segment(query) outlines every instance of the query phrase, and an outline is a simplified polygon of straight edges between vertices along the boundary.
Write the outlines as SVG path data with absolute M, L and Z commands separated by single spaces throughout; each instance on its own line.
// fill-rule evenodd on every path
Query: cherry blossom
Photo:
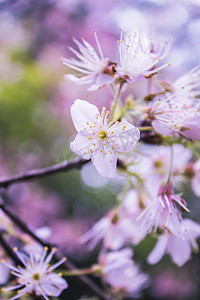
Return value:
M 99 52 L 99 56 L 96 52 L 92 46 L 86 41 L 82 37 L 83 46 L 79 41 L 74 39 L 75 44 L 78 46 L 80 53 L 70 47 L 71 52 L 76 56 L 79 60 L 72 58 L 71 59 L 63 58 L 63 63 L 77 72 L 77 75 L 71 74 L 67 74 L 66 77 L 78 84 L 88 84 L 88 90 L 95 90 L 113 82 L 115 80 L 114 75 L 113 69 L 114 65 L 108 58 L 104 58 L 102 50 L 98 40 L 96 32 L 94 32 L 95 37 Z
M 197 105 L 199 100 L 195 99 L 199 94 L 200 92 L 199 88 L 200 84 L 200 69 L 198 65 L 186 74 L 178 78 L 172 85 L 172 91 L 181 102 L 186 105 Z
M 117 152 L 130 152 L 136 144 L 140 137 L 139 129 L 130 123 L 126 121 L 119 122 L 114 120 L 109 123 L 107 118 L 109 113 L 104 106 L 102 109 L 101 115 L 97 107 L 83 100 L 77 99 L 71 107 L 71 114 L 74 125 L 78 133 L 74 141 L 70 143 L 71 150 L 84 159 L 91 159 L 94 165 L 101 176 L 111 178 L 116 176 Z
M 118 250 L 128 242 L 131 242 L 136 245 L 143 239 L 146 233 L 139 230 L 139 224 L 135 221 L 142 211 L 142 209 L 139 205 L 139 197 L 138 193 L 134 190 L 129 190 L 120 206 L 112 210 L 104 217 L 99 221 L 87 232 L 81 237 L 81 243 L 89 242 L 89 248 L 92 249 L 103 239 L 103 246 L 108 249 L 114 250 Z
M 147 77 L 152 75 L 156 73 L 160 70 L 169 65 L 170 64 L 165 64 L 160 67 L 155 67 L 163 58 L 167 56 L 169 50 L 169 46 L 166 42 L 162 45 L 158 45 L 155 41 L 153 41 L 151 36 L 146 34 L 143 32 L 135 32 L 134 34 L 123 37 L 123 33 L 121 30 L 121 35 L 120 40 L 118 44 L 120 63 L 117 69 L 118 74 L 129 82 L 133 82 L 139 78 L 144 76 Z
M 156 233 L 158 227 L 163 228 L 168 228 L 172 224 L 176 231 L 177 235 L 181 235 L 181 227 L 182 219 L 181 214 L 176 204 L 180 207 L 185 211 L 189 212 L 189 209 L 187 208 L 185 200 L 178 195 L 173 193 L 172 183 L 170 182 L 160 186 L 153 200 L 149 204 L 140 215 L 137 219 L 140 223 L 141 228 L 145 228 L 147 232 L 151 232 L 153 229 Z M 156 190 L 156 183 L 154 186 L 155 192 Z
M 172 96 L 171 98 L 155 100 L 153 104 L 149 110 L 149 117 L 152 121 L 152 125 L 157 132 L 164 135 L 171 136 L 181 136 L 191 140 L 200 140 L 200 114 L 198 110 L 190 109 L 181 104 L 176 97 L 177 96 Z
M 129 248 L 125 248 L 119 251 L 115 251 L 100 255 L 99 262 L 102 267 L 103 277 L 106 282 L 111 285 L 114 291 L 120 291 L 133 297 L 139 297 L 140 293 L 148 284 L 148 276 L 140 271 L 139 267 L 133 262 L 132 257 L 132 250 Z
M 13 290 L 17 289 L 18 291 L 17 295 L 11 298 L 10 300 L 14 300 L 19 298 L 23 295 L 27 293 L 35 292 L 36 296 L 43 296 L 44 299 L 49 300 L 49 296 L 54 296 L 56 297 L 60 295 L 62 291 L 68 287 L 67 283 L 59 274 L 53 273 L 53 270 L 63 263 L 66 259 L 64 258 L 59 261 L 53 265 L 49 265 L 50 262 L 56 250 L 54 247 L 48 255 L 47 254 L 48 248 L 45 247 L 40 257 L 32 255 L 34 254 L 30 252 L 30 257 L 26 257 L 15 248 L 14 248 L 19 258 L 23 262 L 24 267 L 16 267 L 10 264 L 6 261 L 2 260 L 3 264 L 12 270 L 12 274 L 17 277 L 17 284 L 3 289 L 4 292 Z
M 181 226 L 181 235 L 177 236 L 176 231 L 170 223 L 169 230 L 165 230 L 163 234 L 159 236 L 158 241 L 155 247 L 149 255 L 147 259 L 149 264 L 154 264 L 159 262 L 162 258 L 165 253 L 169 253 L 173 261 L 179 266 L 183 265 L 190 259 L 191 255 L 192 249 L 198 249 L 198 246 L 195 240 L 200 236 L 200 225 L 192 220 L 190 219 L 184 219 Z

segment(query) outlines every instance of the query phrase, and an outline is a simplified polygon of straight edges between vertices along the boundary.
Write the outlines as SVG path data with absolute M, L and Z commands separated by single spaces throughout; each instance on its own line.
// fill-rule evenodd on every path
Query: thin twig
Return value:
M 30 170 L 26 171 L 25 172 L 10 176 L 4 179 L 0 180 L 0 188 L 6 188 L 10 186 L 12 184 L 29 181 L 32 180 L 37 179 L 51 175 L 61 172 L 66 172 L 75 169 L 81 169 L 83 165 L 87 164 L 91 160 L 76 159 L 72 161 L 64 161 L 58 164 L 52 165 L 53 166 L 43 168 Z M 120 159 L 117 162 L 118 167 L 125 168 L 123 163 Z
M 19 265 L 23 267 L 25 266 L 23 264 L 16 254 L 9 245 L 3 236 L 3 234 L 1 231 L 0 236 L 0 244 L 6 253 L 16 264 L 17 265 Z
M 49 167 L 34 169 L 10 176 L 7 178 L 0 180 L 0 187 L 2 187 L 6 188 L 10 185 L 16 183 L 27 181 L 44 177 L 55 174 L 61 172 L 66 172 L 75 169 L 81 169 L 83 165 L 87 164 L 90 160 L 76 159 L 72 161 L 64 161 L 58 164 L 53 165 Z

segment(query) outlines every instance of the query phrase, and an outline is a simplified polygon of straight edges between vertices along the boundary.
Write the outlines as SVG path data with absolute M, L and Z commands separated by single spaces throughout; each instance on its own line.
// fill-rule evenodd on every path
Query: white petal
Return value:
M 194 176 L 191 183 L 192 183 L 192 189 L 196 196 L 197 195 L 199 198 L 200 196 L 200 178 L 197 174 L 196 176 Z
M 114 178 L 116 176 L 117 172 L 116 168 L 117 162 L 117 156 L 113 151 L 112 154 L 109 152 L 106 153 L 108 154 L 104 154 L 104 152 L 96 151 L 94 155 L 91 158 L 94 165 L 99 173 L 102 177 Z
M 48 275 L 47 275 L 44 283 L 42 283 L 42 288 L 47 294 L 48 295 L 52 294 L 51 295 L 56 297 L 60 295 L 62 291 L 68 287 L 68 285 L 66 281 L 61 277 L 58 274 L 52 273 Z
M 140 138 L 140 130 L 130 123 L 125 121 L 123 121 L 116 125 L 110 128 L 111 133 L 112 131 L 114 132 L 110 137 L 109 139 L 111 144 L 113 144 L 116 151 L 123 152 L 130 152 L 136 144 Z
M 184 219 L 183 222 L 184 229 L 185 233 L 184 234 L 186 237 L 187 238 L 191 240 L 193 239 L 197 239 L 200 235 L 200 224 L 197 223 L 191 219 Z
M 106 84 L 110 84 L 115 80 L 114 77 L 111 76 L 107 74 L 101 73 L 97 75 L 96 76 L 94 80 L 90 86 L 89 86 L 87 90 L 92 91 L 92 90 L 96 90 L 106 85 Z
M 75 83 L 78 84 L 89 84 L 93 81 L 94 77 L 93 75 L 85 75 L 78 77 L 72 74 L 65 74 L 64 77 L 66 80 L 69 79 Z
M 71 107 L 70 110 L 72 119 L 75 127 L 77 131 L 83 130 L 86 126 L 88 121 L 93 126 L 96 120 L 96 117 L 100 115 L 98 108 L 94 105 L 84 100 L 77 99 Z
M 188 240 L 180 238 L 174 235 L 172 237 L 171 235 L 168 245 L 168 252 L 170 255 L 173 261 L 179 266 L 181 266 L 185 264 L 189 259 L 191 255 L 191 249 L 190 244 L 188 241 Z
M 73 142 L 70 143 L 70 147 L 72 151 L 81 157 L 85 159 L 90 159 L 91 155 L 90 154 L 90 148 L 93 144 L 94 143 L 90 141 L 92 140 L 88 140 L 88 136 L 90 135 L 87 131 L 83 130 L 81 130 L 76 136 Z
M 174 132 L 166 125 L 162 123 L 158 120 L 154 120 L 152 123 L 152 125 L 155 130 L 156 131 L 160 134 L 163 134 L 169 136 L 173 136 Z
M 166 250 L 169 237 L 170 236 L 166 233 L 162 235 L 161 235 L 158 240 L 154 248 L 150 254 L 149 254 L 147 258 L 147 262 L 150 264 L 155 264 L 159 262 L 162 258 L 164 255 Z

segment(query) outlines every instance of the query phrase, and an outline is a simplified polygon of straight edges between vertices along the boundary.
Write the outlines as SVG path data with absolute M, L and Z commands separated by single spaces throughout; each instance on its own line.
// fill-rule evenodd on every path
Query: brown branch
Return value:
M 90 160 L 76 159 L 72 161 L 64 161 L 58 164 L 53 165 L 49 167 L 34 169 L 10 176 L 7 178 L 0 180 L 0 187 L 6 188 L 10 185 L 16 183 L 23 182 L 40 178 L 55 174 L 61 172 L 66 172 L 75 169 L 81 169 L 83 165 L 87 164 Z
M 75 169 L 81 169 L 83 165 L 87 164 L 90 160 L 86 160 L 80 159 L 79 158 L 72 161 L 64 161 L 58 164 L 52 165 L 53 166 L 37 169 L 33 169 L 25 172 L 10 176 L 4 179 L 0 180 L 0 188 L 6 188 L 12 184 L 28 181 L 41 178 L 61 172 L 66 172 Z M 117 163 L 118 167 L 125 168 L 124 163 L 120 160 L 119 159 Z

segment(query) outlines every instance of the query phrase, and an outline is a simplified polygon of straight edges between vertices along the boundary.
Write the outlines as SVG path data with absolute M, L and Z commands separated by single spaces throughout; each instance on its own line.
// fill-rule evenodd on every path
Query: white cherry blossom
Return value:
M 117 67 L 117 71 L 119 75 L 128 81 L 133 82 L 139 78 L 143 76 L 147 77 L 158 72 L 158 71 L 171 64 L 165 64 L 159 67 L 155 67 L 162 59 L 168 55 L 169 47 L 169 43 L 164 43 L 161 45 L 154 41 L 152 37 L 143 32 L 136 32 L 123 38 L 123 33 L 121 30 L 121 35 L 120 40 L 118 44 L 120 63 Z
M 108 117 L 109 113 L 104 106 L 100 115 L 100 113 L 97 107 L 83 100 L 77 99 L 71 107 L 71 116 L 75 127 L 78 133 L 74 141 L 70 143 L 71 150 L 84 159 L 91 159 L 94 165 L 101 176 L 111 178 L 116 176 L 117 152 L 127 152 L 131 151 L 138 141 L 140 137 L 140 132 L 138 128 L 126 121 L 119 122 L 114 120 L 108 123 Z
M 83 45 L 78 40 L 74 39 L 75 44 L 78 46 L 80 52 L 78 52 L 72 48 L 69 48 L 71 51 L 78 59 L 70 58 L 72 59 L 63 58 L 63 63 L 77 72 L 77 74 L 67 74 L 66 76 L 71 80 L 79 84 L 88 84 L 88 90 L 95 90 L 113 82 L 115 80 L 112 67 L 113 68 L 114 64 L 110 62 L 108 58 L 104 58 L 97 36 L 96 32 L 94 32 L 95 37 L 99 52 L 99 56 L 96 52 L 92 46 L 86 41 L 82 38 Z
M 32 255 L 34 254 L 30 252 L 30 257 L 25 257 L 22 253 L 18 252 L 17 248 L 14 248 L 19 258 L 23 262 L 24 267 L 16 267 L 4 260 L 2 260 L 2 263 L 12 270 L 12 274 L 17 277 L 17 284 L 3 289 L 4 292 L 17 289 L 17 294 L 9 300 L 14 300 L 19 298 L 26 293 L 30 293 L 34 292 L 38 296 L 42 296 L 46 300 L 50 300 L 49 296 L 54 296 L 56 297 L 60 295 L 62 291 L 68 287 L 67 283 L 59 274 L 53 273 L 53 270 L 62 264 L 66 259 L 64 258 L 59 261 L 53 265 L 49 264 L 56 250 L 55 248 L 52 249 L 49 255 L 47 255 L 48 248 L 45 247 L 40 257 Z

